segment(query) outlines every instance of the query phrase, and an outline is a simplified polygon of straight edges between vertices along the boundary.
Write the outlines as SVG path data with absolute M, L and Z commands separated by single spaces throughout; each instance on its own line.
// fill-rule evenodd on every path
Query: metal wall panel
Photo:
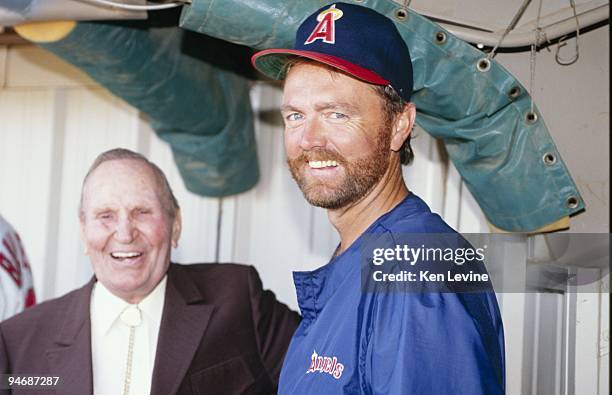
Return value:
M 598 368 L 599 378 L 598 395 L 606 395 L 610 393 L 609 371 L 610 367 L 610 330 L 609 326 L 610 322 L 610 288 L 609 290 L 610 279 L 609 272 L 602 281 L 602 284 L 606 284 L 608 286 L 602 285 L 600 295 L 599 335 L 598 344 L 599 348 L 598 357 L 599 361 Z
M 0 88 L 2 88 L 5 86 L 6 72 L 6 63 L 7 55 L 8 51 L 6 46 L 0 46 Z
M 47 234 L 49 220 L 50 182 L 50 170 L 52 159 L 53 125 L 55 96 L 52 92 L 44 90 L 0 90 L 0 209 L 4 217 L 15 226 L 26 248 L 33 269 L 37 274 L 34 280 L 35 290 L 44 292 L 44 279 L 47 274 L 46 253 L 49 241 Z
M 10 48 L 10 55 L 5 69 L 7 86 L 11 88 L 20 88 L 25 87 L 38 88 L 63 87 L 72 86 L 79 87 L 85 85 L 96 85 L 86 74 L 76 68 L 53 55 L 34 46 L 16 46 Z

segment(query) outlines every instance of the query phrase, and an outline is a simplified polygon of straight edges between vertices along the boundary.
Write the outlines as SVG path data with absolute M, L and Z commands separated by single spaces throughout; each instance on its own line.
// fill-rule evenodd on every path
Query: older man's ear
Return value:
M 79 221 L 79 235 L 81 244 L 83 248 L 83 251 L 84 255 L 88 255 L 88 251 L 84 230 L 84 219 L 80 218 Z
M 396 117 L 393 127 L 391 143 L 391 149 L 395 152 L 400 151 L 402 146 L 410 134 L 413 128 L 416 116 L 416 109 L 413 103 L 410 102 L 405 105 L 403 112 Z
M 172 228 L 172 246 L 175 248 L 179 247 L 178 246 L 178 240 L 179 240 L 182 228 L 182 220 L 181 213 L 180 209 L 177 209 Z

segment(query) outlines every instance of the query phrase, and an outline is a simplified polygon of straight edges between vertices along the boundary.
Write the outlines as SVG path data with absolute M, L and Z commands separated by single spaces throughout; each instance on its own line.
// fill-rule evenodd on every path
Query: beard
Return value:
M 298 157 L 286 160 L 293 178 L 300 188 L 306 200 L 312 205 L 326 209 L 339 209 L 355 202 L 367 195 L 380 180 L 388 169 L 390 160 L 389 155 L 391 135 L 389 127 L 380 127 L 375 148 L 371 154 L 367 157 L 349 161 L 337 152 L 321 148 L 302 152 Z M 309 161 L 328 160 L 336 161 L 345 173 L 338 175 L 341 179 L 333 185 L 326 181 L 306 176 L 305 171 Z

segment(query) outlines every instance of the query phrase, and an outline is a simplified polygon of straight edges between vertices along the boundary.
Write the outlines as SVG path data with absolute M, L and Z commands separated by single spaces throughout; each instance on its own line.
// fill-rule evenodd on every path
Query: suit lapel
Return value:
M 152 380 L 151 395 L 167 395 L 176 393 L 186 373 L 197 350 L 214 309 L 212 305 L 204 304 L 202 296 L 190 277 L 174 264 L 171 264 L 168 273 L 168 279 L 163 312 L 159 335 Z
M 55 346 L 45 351 L 51 375 L 60 377 L 61 383 L 58 389 L 58 393 L 65 394 L 91 394 L 93 390 L 91 355 L 90 302 L 92 287 L 96 279 L 92 279 L 89 283 L 75 292 L 64 312 L 63 324 L 55 339 Z

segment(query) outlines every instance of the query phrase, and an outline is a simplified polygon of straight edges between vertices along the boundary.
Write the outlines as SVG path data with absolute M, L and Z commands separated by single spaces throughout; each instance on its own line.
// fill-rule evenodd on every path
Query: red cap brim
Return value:
M 388 85 L 390 82 L 377 74 L 371 71 L 340 58 L 330 55 L 318 52 L 289 49 L 268 49 L 255 53 L 251 59 L 252 65 L 259 71 L 271 78 L 276 79 L 284 79 L 286 64 L 292 56 L 297 56 L 311 59 L 341 70 L 364 81 L 378 85 Z

